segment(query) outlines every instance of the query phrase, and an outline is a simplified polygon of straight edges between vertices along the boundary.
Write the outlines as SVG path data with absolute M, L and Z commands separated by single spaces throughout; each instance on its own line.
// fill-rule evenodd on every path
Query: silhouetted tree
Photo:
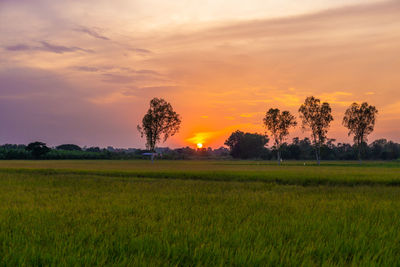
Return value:
M 95 147 L 85 148 L 81 151 L 51 150 L 47 153 L 37 158 L 54 159 L 141 159 L 143 153 L 150 152 L 149 150 L 132 149 L 109 151 L 106 149 Z M 364 151 L 363 158 L 377 160 L 400 160 L 400 144 L 386 139 L 379 139 L 364 147 Z M 258 152 L 249 154 L 247 147 L 253 150 L 249 144 L 250 142 L 244 142 L 238 137 L 239 145 L 234 147 L 230 150 L 224 147 L 217 149 L 207 151 L 207 157 L 225 157 L 231 153 L 238 158 L 257 158 L 270 160 L 275 151 L 271 151 L 267 148 L 260 145 Z M 314 158 L 315 149 L 309 138 L 300 139 L 296 136 L 290 144 L 285 142 L 281 144 L 281 156 L 286 159 L 309 160 Z M 334 160 L 355 160 L 358 158 L 356 145 L 345 143 L 334 144 L 335 139 L 327 139 L 324 145 L 321 146 L 321 154 L 323 158 Z M 9 159 L 33 159 L 33 153 L 27 150 L 25 145 L 5 144 L 0 146 L 0 160 Z M 187 159 L 199 157 L 197 151 L 189 147 L 170 150 L 166 150 L 163 154 L 163 158 L 168 159 Z M 243 155 L 241 150 L 245 151 Z
M 352 145 L 347 143 L 338 143 L 336 147 L 335 146 L 336 155 L 337 155 L 336 159 L 343 160 L 352 160 L 356 158 L 355 155 L 354 150 Z
M 321 146 L 325 142 L 330 124 L 331 121 L 333 121 L 333 118 L 331 114 L 331 108 L 329 104 L 325 102 L 321 104 L 319 99 L 317 99 L 312 96 L 306 98 L 305 102 L 299 107 L 300 117 L 302 120 L 302 125 L 303 129 L 309 128 L 311 131 L 311 135 L 315 148 L 315 152 L 318 165 L 320 164 Z
M 298 137 L 294 137 L 296 138 L 293 138 L 291 146 L 292 146 L 292 151 L 299 153 L 296 159 L 311 159 L 313 158 L 315 154 L 314 152 L 315 150 L 311 143 L 310 139 L 308 137 L 304 137 L 306 138 L 300 140 Z M 293 147 L 298 147 L 298 149 L 297 149 Z
M 382 155 L 383 156 L 385 149 L 385 148 L 387 144 L 388 143 L 386 139 L 380 139 L 376 140 L 370 144 L 370 148 L 372 156 L 375 159 L 381 159 Z
M 396 159 L 400 159 L 400 144 L 396 143 L 392 141 L 388 141 L 385 139 L 378 139 L 380 140 L 376 140 L 371 144 L 370 145 L 370 150 L 371 156 L 375 159 L 391 160 Z
M 247 159 L 252 158 L 260 158 L 265 150 L 266 150 L 265 146 L 269 140 L 267 135 L 263 135 L 255 133 L 254 134 L 250 133 L 245 133 L 238 130 L 231 134 L 229 138 L 225 141 L 225 145 L 227 145 L 230 149 L 230 153 L 232 157 L 237 158 Z
M 275 145 L 277 152 L 277 158 L 279 166 L 281 162 L 281 146 L 285 139 L 289 133 L 289 127 L 296 127 L 297 123 L 294 116 L 288 111 L 282 111 L 282 114 L 279 109 L 275 109 L 271 108 L 267 112 L 263 120 L 266 127 L 271 133 L 271 135 L 274 140 Z
M 154 151 L 157 144 L 162 137 L 164 142 L 171 136 L 172 136 L 179 131 L 181 120 L 179 115 L 172 108 L 171 104 L 160 98 L 153 98 L 150 102 L 150 107 L 147 113 L 142 120 L 142 126 L 138 125 L 137 128 L 140 133 L 142 137 L 145 136 L 147 141 L 146 146 L 149 150 Z
M 301 149 L 299 145 L 299 138 L 297 137 L 295 138 L 293 138 L 292 142 L 288 147 L 288 151 L 290 154 L 290 158 L 293 159 L 299 160 L 301 156 Z
M 50 148 L 47 147 L 45 143 L 39 142 L 33 142 L 27 145 L 26 150 L 31 152 L 33 157 L 36 159 L 38 159 L 49 152 L 50 152 Z
M 76 151 L 81 151 L 82 149 L 78 145 L 72 144 L 63 144 L 56 147 L 57 150 Z
M 85 151 L 90 152 L 99 153 L 103 150 L 98 147 L 88 147 L 90 148 L 86 148 Z
M 367 141 L 367 137 L 374 129 L 376 118 L 378 111 L 375 107 L 370 105 L 366 101 L 360 105 L 358 103 L 354 103 L 346 110 L 345 115 L 343 119 L 342 124 L 349 129 L 348 135 L 354 134 L 354 144 L 356 145 L 358 152 L 358 158 L 361 164 L 362 146 L 365 146 L 365 142 Z

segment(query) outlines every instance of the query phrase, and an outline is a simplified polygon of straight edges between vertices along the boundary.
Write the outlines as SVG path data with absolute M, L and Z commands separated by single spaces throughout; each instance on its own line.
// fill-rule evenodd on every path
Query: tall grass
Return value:
M 144 166 L 129 166 L 123 164 L 142 164 L 137 162 L 111 163 L 125 166 L 124 171 L 110 170 L 102 166 L 95 170 L 83 170 L 70 162 L 71 168 L 55 169 L 52 162 L 42 162 L 40 168 L 51 166 L 51 169 L 1 169 L 0 174 L 0 265 L 102 265 L 189 266 L 200 265 L 215 266 L 228 265 L 253 266 L 346 265 L 369 266 L 374 265 L 397 266 L 400 253 L 400 187 L 383 184 L 342 186 L 338 183 L 313 186 L 284 185 L 264 180 L 272 177 L 289 180 L 301 176 L 310 180 L 314 179 L 313 173 L 321 170 L 320 177 L 358 180 L 371 173 L 368 179 L 396 179 L 396 168 L 370 167 L 368 171 L 358 167 L 348 167 L 348 177 L 343 166 L 311 167 L 300 173 L 304 166 L 291 166 L 287 168 L 264 167 L 246 172 L 254 178 L 268 171 L 273 174 L 248 182 L 235 178 L 235 173 L 244 176 L 249 165 L 216 167 L 208 172 L 201 172 L 200 164 L 209 168 L 213 163 L 192 162 L 192 167 L 165 166 L 153 171 Z M 159 178 L 137 178 L 141 167 L 143 174 L 161 173 Z M 210 177 L 197 180 L 192 177 L 209 173 Z M 219 173 L 221 178 L 212 178 L 213 172 Z M 182 172 L 180 179 L 173 179 Z M 230 179 L 222 179 L 224 174 Z
M 252 182 L 256 181 L 288 185 L 345 185 L 349 186 L 362 185 L 377 185 L 400 186 L 400 163 L 392 162 L 371 162 L 361 166 L 350 162 L 329 162 L 324 166 L 310 165 L 309 163 L 300 165 L 296 162 L 290 162 L 283 166 L 278 166 L 269 162 L 223 161 L 159 161 L 153 164 L 147 161 L 21 161 L 0 162 L 0 173 L 25 173 L 35 175 L 53 175 L 58 174 L 85 175 L 113 177 L 126 177 L 168 179 L 200 180 L 215 181 L 235 181 Z

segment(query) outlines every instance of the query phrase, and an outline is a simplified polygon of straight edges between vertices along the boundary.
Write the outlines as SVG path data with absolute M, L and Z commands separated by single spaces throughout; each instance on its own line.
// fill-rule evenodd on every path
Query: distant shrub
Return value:
M 82 149 L 78 145 L 72 144 L 62 144 L 64 145 L 60 145 L 56 147 L 57 150 L 61 150 L 74 151 L 81 151 Z

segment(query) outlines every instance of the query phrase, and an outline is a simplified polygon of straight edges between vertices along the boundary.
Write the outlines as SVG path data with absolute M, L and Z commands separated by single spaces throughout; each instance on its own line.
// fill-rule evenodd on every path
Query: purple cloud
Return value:
M 16 44 L 18 45 L 6 46 L 5 48 L 6 50 L 13 51 L 22 51 L 31 50 L 32 48 L 33 47 L 23 44 Z
M 25 44 L 18 44 L 14 45 L 6 46 L 4 48 L 9 51 L 43 51 L 55 53 L 60 54 L 67 52 L 79 52 L 79 51 L 87 53 L 94 53 L 94 51 L 90 49 L 86 49 L 74 46 L 69 47 L 65 46 L 51 44 L 45 41 L 40 41 L 41 46 L 33 46 Z
M 72 68 L 79 71 L 88 72 L 96 72 L 100 71 L 100 69 L 96 67 L 84 66 L 76 66 Z
M 140 48 L 130 48 L 128 49 L 139 54 L 148 54 L 153 53 L 149 50 Z
M 100 34 L 96 31 L 93 29 L 92 29 L 85 27 L 81 26 L 81 27 L 74 29 L 74 31 L 85 33 L 95 38 L 109 41 L 110 39 L 107 37 Z
M 153 70 L 150 70 L 144 69 L 142 70 L 136 70 L 135 73 L 141 74 L 156 75 L 161 75 L 161 74 Z
M 41 50 L 52 52 L 61 54 L 65 52 L 73 52 L 80 51 L 88 53 L 93 53 L 93 50 L 80 48 L 81 47 L 72 46 L 74 47 L 68 47 L 64 46 L 56 45 L 51 44 L 45 41 L 43 41 L 41 42 L 42 46 Z
M 93 88 L 89 94 L 85 88 L 80 88 L 78 84 L 72 84 L 56 73 L 38 69 L 23 68 L 17 69 L 0 70 L 0 120 L 2 124 L 2 129 L 0 137 L 0 143 L 22 143 L 26 144 L 40 139 L 50 145 L 55 145 L 65 143 L 75 143 L 79 145 L 96 145 L 105 146 L 109 145 L 125 147 L 142 145 L 142 141 L 137 133 L 134 124 L 128 124 L 122 120 L 117 120 L 120 116 L 117 108 L 105 109 L 91 103 L 87 99 L 98 94 L 97 88 Z M 132 115 L 132 121 L 140 121 L 140 113 Z M 139 109 L 145 109 L 144 104 Z

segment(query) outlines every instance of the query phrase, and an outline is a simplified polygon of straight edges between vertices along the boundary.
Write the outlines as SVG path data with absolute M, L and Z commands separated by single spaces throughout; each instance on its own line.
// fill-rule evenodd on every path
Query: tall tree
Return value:
M 361 164 L 362 145 L 364 147 L 368 135 L 373 132 L 377 114 L 379 113 L 375 106 L 372 106 L 365 102 L 360 105 L 354 102 L 350 106 L 346 111 L 343 119 L 342 124 L 349 129 L 348 135 L 354 134 L 354 142 L 357 148 L 358 152 L 358 158 Z
M 275 109 L 271 108 L 267 112 L 263 120 L 266 127 L 271 133 L 273 140 L 274 138 L 275 145 L 277 152 L 277 158 L 279 166 L 281 162 L 281 146 L 287 136 L 288 136 L 290 127 L 295 127 L 297 124 L 295 117 L 288 111 L 282 111 L 282 114 L 279 109 Z
M 150 102 L 150 107 L 146 114 L 142 120 L 142 126 L 138 125 L 137 128 L 143 138 L 145 136 L 147 141 L 146 144 L 147 149 L 154 151 L 157 144 L 162 138 L 164 143 L 170 136 L 172 136 L 178 132 L 180 127 L 181 122 L 180 115 L 175 112 L 172 107 L 171 104 L 160 98 L 153 98 Z
M 260 158 L 266 150 L 265 145 L 269 142 L 268 136 L 255 133 L 245 133 L 241 131 L 237 130 L 231 134 L 229 138 L 225 141 L 225 145 L 227 145 L 230 149 L 230 153 L 232 157 L 237 158 L 245 159 L 254 158 Z
M 315 149 L 316 159 L 319 166 L 320 164 L 321 152 L 321 146 L 325 141 L 327 137 L 327 133 L 330 125 L 330 122 L 334 120 L 331 114 L 331 108 L 328 102 L 323 102 L 321 105 L 320 99 L 315 98 L 312 96 L 306 98 L 304 104 L 301 105 L 299 109 L 300 117 L 302 120 L 302 129 L 311 129 L 311 135 L 312 139 Z

